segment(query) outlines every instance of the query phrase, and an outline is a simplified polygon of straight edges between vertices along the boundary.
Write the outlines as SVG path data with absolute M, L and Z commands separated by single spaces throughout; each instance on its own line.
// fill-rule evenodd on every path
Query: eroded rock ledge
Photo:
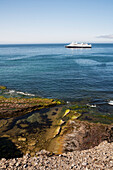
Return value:
M 11 98 L 6 98 L 2 96 L 0 96 L 0 119 L 3 118 L 9 118 L 14 117 L 21 116 L 33 111 L 38 110 L 49 107 L 54 106 L 58 104 L 61 104 L 60 101 L 55 100 L 51 99 L 43 98 L 17 98 L 9 97 Z

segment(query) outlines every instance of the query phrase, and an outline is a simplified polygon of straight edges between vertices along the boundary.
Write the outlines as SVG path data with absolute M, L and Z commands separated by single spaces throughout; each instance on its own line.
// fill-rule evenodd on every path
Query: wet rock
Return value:
M 70 113 L 70 109 L 67 109 L 64 114 L 63 117 L 64 117 L 68 114 Z
M 75 114 L 71 116 L 72 121 L 73 120 L 76 119 L 82 115 L 78 113 L 75 113 Z
M 36 145 L 37 142 L 35 141 L 31 141 L 27 144 L 30 146 L 32 146 Z
M 65 120 L 64 122 L 61 118 L 58 122 L 59 127 L 60 126 L 65 123 Z
M 1 120 L 0 121 L 0 128 L 7 124 L 7 120 L 3 119 Z
M 10 138 L 10 135 L 5 134 L 0 137 Z
M 56 137 L 59 133 L 61 129 L 61 128 L 62 127 L 58 126 L 55 131 L 54 134 L 53 138 L 54 137 Z
M 2 96 L 0 96 L 0 118 L 8 118 L 21 116 L 33 111 L 37 110 L 41 110 L 41 109 L 57 105 L 62 104 L 60 103 L 59 102 L 52 99 L 36 98 L 22 98 L 14 97 L 16 98 L 10 97 L 12 98 L 6 98 Z M 22 126 L 24 126 L 23 124 Z
M 28 145 L 28 150 L 32 150 L 31 151 L 35 149 L 35 146 L 32 146 Z
M 20 124 L 21 127 L 24 128 L 28 127 L 28 124 Z
M 24 137 L 19 137 L 18 140 L 19 141 L 25 142 L 26 140 L 26 138 Z

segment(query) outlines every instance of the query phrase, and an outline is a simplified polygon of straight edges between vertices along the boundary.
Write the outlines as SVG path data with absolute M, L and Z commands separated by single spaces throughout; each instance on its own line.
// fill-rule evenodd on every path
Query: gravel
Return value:
M 86 170 L 113 170 L 113 142 L 111 143 L 106 142 L 108 141 L 104 141 L 97 146 L 91 149 L 79 151 L 76 151 L 65 153 L 58 155 L 52 155 L 50 152 L 43 150 L 39 152 L 37 152 L 36 156 L 32 157 L 28 154 L 25 155 L 21 158 L 16 158 L 5 160 L 7 159 L 3 158 L 0 160 L 0 170 L 17 170 L 25 170 L 23 169 L 30 170 L 37 170 L 35 169 L 42 170 L 52 170 L 50 169 L 57 170 L 67 170 L 71 169 Z

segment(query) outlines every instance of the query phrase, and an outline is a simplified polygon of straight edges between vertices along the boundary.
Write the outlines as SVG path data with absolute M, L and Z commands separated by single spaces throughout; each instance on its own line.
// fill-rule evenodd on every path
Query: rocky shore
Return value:
M 33 157 L 32 157 L 28 154 L 25 155 L 21 158 L 16 158 L 5 160 L 7 159 L 3 158 L 0 160 L 0 169 L 14 170 L 18 169 L 19 170 L 25 169 L 28 170 L 37 170 L 35 169 L 42 170 L 48 170 L 52 169 L 57 170 L 67 170 L 71 169 L 86 170 L 90 169 L 91 170 L 112 170 L 113 168 L 113 143 L 109 143 L 106 141 L 104 141 L 97 146 L 91 149 L 80 151 L 76 151 L 65 153 L 58 155 L 52 155 L 50 152 L 43 150 L 39 152 Z
M 39 98 L 17 98 L 9 97 L 11 98 L 6 98 L 2 96 L 0 96 L 0 119 L 3 118 L 9 118 L 14 117 L 12 118 L 19 116 L 21 116 L 33 111 L 38 110 L 49 107 L 54 106 L 58 104 L 60 104 L 60 102 L 58 101 L 54 101 L 53 99 Z
M 78 102 L 67 104 L 62 102 L 58 100 L 33 97 L 33 98 L 18 96 L 13 97 L 7 96 L 8 90 L 4 87 L 0 85 L 1 94 L 5 94 L 0 96 L 0 169 L 8 169 L 13 170 L 18 169 L 28 169 L 32 170 L 37 169 L 56 169 L 60 170 L 65 169 L 101 169 L 107 169 L 105 170 L 113 169 L 113 125 L 112 106 L 105 105 L 98 105 L 92 108 L 90 105 L 77 103 Z

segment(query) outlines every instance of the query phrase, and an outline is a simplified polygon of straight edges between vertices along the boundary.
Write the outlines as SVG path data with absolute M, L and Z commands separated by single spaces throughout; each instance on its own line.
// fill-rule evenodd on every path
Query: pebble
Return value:
M 65 153 L 58 155 L 51 155 L 48 151 L 44 150 L 37 152 L 36 156 L 33 157 L 29 154 L 24 155 L 22 158 L 16 158 L 5 160 L 7 159 L 3 158 L 0 161 L 0 170 L 6 169 L 9 170 L 17 169 L 19 170 L 24 169 L 29 170 L 37 170 L 35 169 L 42 170 L 48 170 L 52 169 L 59 170 L 68 170 L 73 169 L 80 170 L 89 170 L 98 169 L 112 170 L 113 168 L 113 142 L 111 143 L 104 141 L 99 145 L 91 149 L 79 151 L 76 151 Z
M 82 165 L 85 166 L 89 163 L 86 162 L 83 162 Z

